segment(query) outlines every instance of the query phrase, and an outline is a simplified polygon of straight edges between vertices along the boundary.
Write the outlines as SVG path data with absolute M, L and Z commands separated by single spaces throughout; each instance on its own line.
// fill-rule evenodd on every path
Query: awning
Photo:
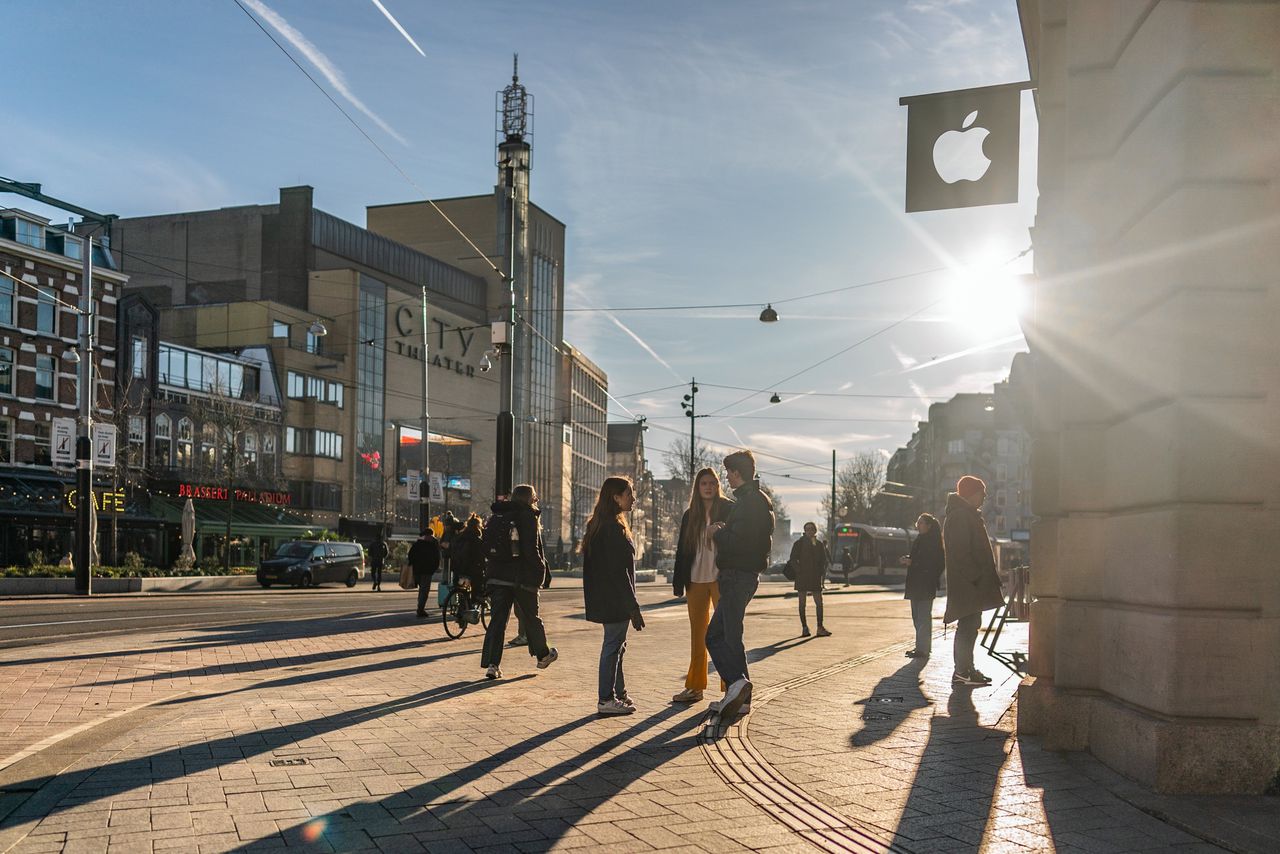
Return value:
M 305 537 L 318 534 L 325 529 L 323 525 L 315 525 L 284 509 L 248 503 L 192 499 L 195 509 L 197 533 L 225 534 L 230 509 L 232 533 L 238 535 Z M 168 523 L 180 526 L 185 499 L 151 496 L 152 512 Z

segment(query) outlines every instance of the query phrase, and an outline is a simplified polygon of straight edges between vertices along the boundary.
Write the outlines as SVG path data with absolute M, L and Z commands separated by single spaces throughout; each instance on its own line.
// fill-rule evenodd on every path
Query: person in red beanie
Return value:
M 991 680 L 974 667 L 974 651 L 983 611 L 1001 606 L 1004 602 L 996 569 L 994 555 L 980 509 L 986 497 L 986 484 L 979 478 L 967 475 L 959 479 L 955 492 L 948 495 L 943 530 L 944 559 L 947 582 L 947 602 L 943 623 L 957 622 L 954 640 L 954 664 L 953 685 L 978 686 L 989 684 Z

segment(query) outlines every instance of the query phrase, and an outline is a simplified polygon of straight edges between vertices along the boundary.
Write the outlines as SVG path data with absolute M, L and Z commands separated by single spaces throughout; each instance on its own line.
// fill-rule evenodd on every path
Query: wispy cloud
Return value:
M 935 357 L 923 363 L 907 365 L 905 362 L 902 374 L 912 373 L 960 359 L 978 353 L 997 349 L 1012 344 L 1019 345 L 1011 349 L 1017 350 L 1027 346 L 1023 334 L 1016 334 L 950 353 L 939 357 Z
M 408 141 L 356 96 L 348 84 L 344 75 L 322 51 L 278 13 L 259 0 L 239 0 L 254 11 L 259 17 L 273 28 L 316 68 L 333 89 L 386 133 L 407 147 Z
M 370 0 L 377 8 L 399 32 L 410 45 L 421 55 L 425 58 L 425 53 L 418 44 L 400 23 L 383 4 L 378 0 Z

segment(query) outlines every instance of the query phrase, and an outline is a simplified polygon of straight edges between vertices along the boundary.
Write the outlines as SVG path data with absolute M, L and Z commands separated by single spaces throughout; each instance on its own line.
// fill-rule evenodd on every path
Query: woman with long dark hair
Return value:
M 910 601 L 912 618 L 916 636 L 916 647 L 905 654 L 909 657 L 927 659 L 931 653 L 932 609 L 941 576 L 944 570 L 944 556 L 941 525 L 935 516 L 923 512 L 914 524 L 919 535 L 912 545 L 910 554 L 900 560 L 908 567 L 904 598 Z
M 644 625 L 635 592 L 634 543 L 626 516 L 632 508 L 635 499 L 631 483 L 627 478 L 614 476 L 605 479 L 582 541 L 583 563 L 583 585 L 587 621 L 603 624 L 604 634 L 599 663 L 598 701 L 597 712 L 601 715 L 625 715 L 634 713 L 635 707 L 626 690 L 623 665 L 628 627 L 641 631 Z
M 707 685 L 708 652 L 706 646 L 706 635 L 713 607 L 719 602 L 718 573 L 716 565 L 716 546 L 709 533 L 712 523 L 726 521 L 733 501 L 724 495 L 717 473 L 710 467 L 700 470 L 696 475 L 688 506 L 682 517 L 676 552 L 673 579 L 673 590 L 676 596 L 686 595 L 691 632 L 690 645 L 690 662 L 683 690 L 671 699 L 676 703 L 700 702 Z

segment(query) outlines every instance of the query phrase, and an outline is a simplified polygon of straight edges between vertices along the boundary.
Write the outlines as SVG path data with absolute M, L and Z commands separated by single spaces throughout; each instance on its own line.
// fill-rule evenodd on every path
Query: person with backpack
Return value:
M 824 627 L 823 589 L 828 563 L 828 552 L 825 544 L 817 538 L 817 525 L 813 522 L 806 522 L 803 527 L 804 535 L 793 544 L 788 563 L 788 575 L 792 578 L 799 597 L 799 613 L 803 638 L 811 635 L 807 621 L 807 596 L 812 593 L 814 599 L 817 624 L 817 637 L 829 637 L 832 633 Z
M 768 567 L 775 521 L 772 505 L 755 478 L 755 460 L 749 449 L 729 454 L 723 461 L 735 501 L 726 521 L 712 523 L 710 530 L 717 549 L 716 560 L 720 593 L 720 602 L 708 627 L 706 645 L 718 672 L 728 687 L 721 701 L 710 704 L 722 723 L 730 721 L 741 711 L 749 712 L 753 687 L 748 677 L 746 654 L 743 639 L 745 612 L 758 587 L 760 574 Z
M 381 591 L 381 582 L 386 560 L 389 554 L 389 549 L 384 539 L 384 533 L 380 531 L 368 550 L 369 563 L 372 580 L 372 591 Z
M 544 626 L 539 614 L 538 590 L 549 580 L 549 569 L 545 559 L 537 496 L 533 485 L 522 484 L 513 488 L 509 499 L 500 498 L 491 505 L 492 515 L 485 525 L 482 538 L 487 565 L 487 586 L 490 596 L 491 613 L 483 647 L 481 664 L 486 670 L 486 679 L 502 678 L 501 664 L 506 630 L 512 607 L 518 604 L 524 616 L 524 628 L 530 654 L 537 659 L 537 668 L 544 669 L 558 659 L 557 649 L 548 646 Z
M 636 709 L 626 690 L 623 666 L 628 627 L 641 631 L 645 625 L 636 596 L 635 581 L 635 546 L 626 516 L 631 510 L 635 500 L 632 484 L 627 478 L 614 476 L 605 479 L 582 540 L 584 597 L 587 621 L 603 624 L 604 633 L 599 665 L 597 714 L 605 716 L 633 714 Z
M 715 469 L 707 467 L 697 472 L 688 507 L 681 518 L 672 581 L 674 595 L 686 597 L 690 628 L 690 661 L 683 690 L 672 697 L 673 704 L 701 702 L 708 683 L 706 635 L 713 610 L 719 603 L 718 571 L 716 564 L 716 547 L 710 535 L 710 525 L 727 520 L 733 502 L 724 495 Z M 721 681 L 721 691 L 728 686 Z
M 423 529 L 421 536 L 410 548 L 408 555 L 408 562 L 412 570 L 414 581 L 418 590 L 416 615 L 420 619 L 428 617 L 426 607 L 431 579 L 440 567 L 440 552 L 439 543 L 430 527 Z

